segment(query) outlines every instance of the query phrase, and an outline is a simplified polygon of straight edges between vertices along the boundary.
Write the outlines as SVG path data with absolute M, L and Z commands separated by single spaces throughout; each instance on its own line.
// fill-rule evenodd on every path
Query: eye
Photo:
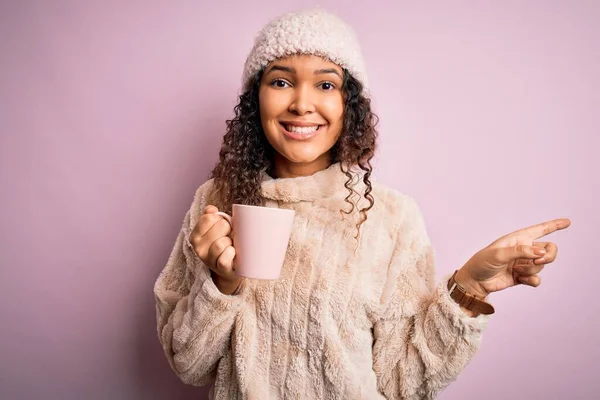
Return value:
M 282 79 L 276 79 L 271 82 L 271 86 L 278 88 L 284 88 L 287 86 L 285 85 L 290 86 L 289 83 Z
M 333 83 L 329 82 L 324 82 L 319 85 L 321 89 L 325 90 L 326 91 L 330 91 L 335 89 L 335 85 Z

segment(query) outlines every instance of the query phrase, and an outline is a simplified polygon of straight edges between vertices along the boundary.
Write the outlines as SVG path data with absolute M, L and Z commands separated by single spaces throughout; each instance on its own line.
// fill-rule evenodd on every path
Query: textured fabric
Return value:
M 253 47 L 246 60 L 242 78 L 244 89 L 248 88 L 249 79 L 273 60 L 296 54 L 308 54 L 321 56 L 348 70 L 366 88 L 368 84 L 365 65 L 356 35 L 352 28 L 338 17 L 321 9 L 313 9 L 286 14 L 268 23 L 256 36 Z
M 309 177 L 265 179 L 262 189 L 267 206 L 296 210 L 294 228 L 280 279 L 276 281 L 244 280 L 238 295 L 224 295 L 215 287 L 207 267 L 196 257 L 188 238 L 205 206 L 212 189 L 212 180 L 198 188 L 166 266 L 155 283 L 159 340 L 173 369 L 183 382 L 194 385 L 214 384 L 210 395 L 217 399 L 430 399 L 456 378 L 476 352 L 489 316 L 468 317 L 451 299 L 445 286 L 450 274 L 436 285 L 434 281 L 435 258 L 422 215 L 413 198 L 376 183 L 373 187 L 374 205 L 361 229 L 360 242 L 354 241 L 359 214 L 346 215 L 339 211 L 351 208 L 344 200 L 348 193 L 343 185 L 347 178 L 338 163 Z M 362 194 L 363 182 L 355 187 Z

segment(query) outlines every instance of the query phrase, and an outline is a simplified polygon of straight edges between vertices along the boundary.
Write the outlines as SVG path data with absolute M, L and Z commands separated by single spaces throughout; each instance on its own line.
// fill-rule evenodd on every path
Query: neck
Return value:
M 342 170 L 342 166 L 339 162 L 331 165 L 327 168 L 316 172 L 311 175 L 283 178 L 274 176 L 274 170 L 272 175 L 264 174 L 262 182 L 261 191 L 264 198 L 284 203 L 312 202 L 327 199 L 329 205 L 337 209 L 341 203 L 347 205 L 344 199 L 348 196 L 349 192 L 344 187 L 348 182 L 349 177 L 345 174 L 350 172 L 349 168 L 346 173 Z M 354 189 L 359 193 L 363 193 L 366 189 L 362 178 L 364 174 L 361 170 L 352 169 L 353 181 L 355 182 Z
M 307 163 L 297 163 L 291 162 L 284 157 L 277 153 L 275 155 L 275 173 L 277 178 L 292 178 L 312 175 L 320 171 L 327 169 L 331 164 L 329 152 L 322 155 L 315 160 Z

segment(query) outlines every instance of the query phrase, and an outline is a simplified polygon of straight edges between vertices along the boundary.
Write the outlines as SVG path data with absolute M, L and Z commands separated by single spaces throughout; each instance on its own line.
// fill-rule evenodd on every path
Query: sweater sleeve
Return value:
M 412 198 L 405 213 L 394 253 L 390 265 L 381 303 L 381 314 L 374 326 L 373 367 L 377 376 L 379 390 L 389 399 L 432 399 L 457 377 L 479 349 L 482 333 L 488 323 L 490 316 L 481 315 L 471 318 L 449 297 L 447 283 L 451 275 L 446 276 L 435 286 L 435 253 L 427 235 L 422 214 Z
M 247 289 L 244 282 L 235 295 L 223 295 L 214 284 L 209 270 L 196 255 L 188 238 L 200 214 L 206 205 L 205 199 L 209 183 L 198 188 L 192 206 L 185 216 L 184 221 L 166 265 L 155 282 L 154 291 L 156 304 L 158 337 L 170 365 L 180 379 L 185 383 L 200 386 L 207 384 L 214 380 L 216 368 L 221 358 L 231 349 L 230 336 L 234 326 L 235 318 L 247 295 Z

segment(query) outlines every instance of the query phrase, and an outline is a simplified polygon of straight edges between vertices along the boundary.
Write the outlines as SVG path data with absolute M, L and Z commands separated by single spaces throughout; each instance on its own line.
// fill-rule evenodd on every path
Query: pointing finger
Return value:
M 556 219 L 542 223 L 525 228 L 516 231 L 511 235 L 526 235 L 532 237 L 533 239 L 537 239 L 552 233 L 556 231 L 564 229 L 570 226 L 571 223 L 569 219 Z

